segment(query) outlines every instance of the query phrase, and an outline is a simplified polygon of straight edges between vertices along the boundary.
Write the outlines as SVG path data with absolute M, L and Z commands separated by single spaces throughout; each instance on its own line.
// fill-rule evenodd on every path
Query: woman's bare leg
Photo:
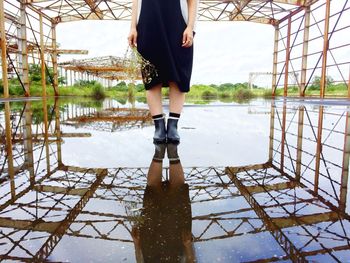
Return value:
M 177 163 L 170 163 L 169 168 L 169 172 L 170 176 L 169 177 L 169 181 L 171 185 L 171 187 L 176 188 L 180 187 L 181 186 L 185 183 L 183 167 L 180 161 Z
M 181 114 L 185 100 L 185 93 L 180 91 L 180 90 L 176 82 L 170 82 L 169 84 L 170 88 L 169 93 L 169 111 L 175 113 Z
M 168 144 L 167 145 L 167 152 L 169 160 L 169 181 L 172 189 L 176 188 L 175 189 L 179 187 L 185 183 L 184 174 L 183 168 L 178 154 L 178 146 L 175 144 L 170 143 Z
M 155 152 L 150 165 L 147 176 L 147 184 L 152 187 L 156 188 L 160 188 L 162 179 L 162 171 L 164 155 L 165 155 L 166 146 L 165 144 L 161 144 L 159 145 L 155 145 Z
M 158 115 L 163 113 L 162 102 L 162 93 L 161 95 L 162 84 L 159 84 L 146 91 L 147 102 L 149 107 L 150 112 L 152 116 Z
M 177 144 L 180 143 L 180 137 L 178 133 L 178 121 L 180 117 L 183 107 L 185 99 L 185 93 L 180 91 L 180 90 L 176 82 L 170 82 L 169 84 L 170 88 L 169 95 L 169 116 L 167 124 L 167 141 L 173 143 Z
M 162 171 L 163 163 L 161 162 L 156 161 L 152 160 L 152 161 L 149 168 L 147 176 L 147 185 L 153 188 L 157 189 L 161 187 L 162 175 Z

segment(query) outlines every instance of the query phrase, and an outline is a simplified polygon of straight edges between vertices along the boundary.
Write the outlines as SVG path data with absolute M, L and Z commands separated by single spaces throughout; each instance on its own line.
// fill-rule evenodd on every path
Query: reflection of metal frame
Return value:
M 76 116 L 73 111 L 72 116 L 66 119 L 61 122 L 62 125 L 70 125 L 76 127 L 82 127 L 89 128 L 95 130 L 99 130 L 113 132 L 125 130 L 129 130 L 134 128 L 138 128 L 145 127 L 152 125 L 152 119 L 149 110 L 145 109 L 123 108 L 108 108 L 98 112 L 90 112 L 86 114 Z
M 220 203 L 229 200 L 242 205 L 215 211 L 205 210 L 192 218 L 194 226 L 198 226 L 193 234 L 193 239 L 196 243 L 228 238 L 239 238 L 247 234 L 270 233 L 280 247 L 281 254 L 267 258 L 259 258 L 265 262 L 290 259 L 296 262 L 305 262 L 311 257 L 325 254 L 339 262 L 337 251 L 350 250 L 350 238 L 345 229 L 350 219 L 346 209 L 347 182 L 349 163 L 349 115 L 345 106 L 343 114 L 323 106 L 323 113 L 306 106 L 288 107 L 286 103 L 279 105 L 273 101 L 271 105 L 271 112 L 269 158 L 266 163 L 236 167 L 221 167 L 185 168 L 186 181 L 189 185 L 191 202 L 195 206 L 209 207 L 211 202 Z M 15 130 L 32 128 L 25 132 L 23 144 L 33 148 L 32 156 L 26 156 L 21 159 L 26 163 L 27 170 L 16 172 L 0 184 L 1 189 L 8 187 L 8 182 L 14 182 L 10 189 L 6 189 L 10 194 L 0 198 L 0 227 L 11 230 L 0 233 L 0 237 L 9 243 L 9 251 L 16 249 L 24 251 L 25 256 L 18 258 L 9 254 L 1 255 L 2 259 L 32 260 L 43 261 L 48 257 L 64 235 L 84 238 L 132 243 L 130 235 L 131 230 L 130 219 L 126 211 L 99 211 L 95 202 L 129 203 L 142 204 L 146 180 L 147 168 L 129 168 L 95 169 L 67 166 L 62 163 L 61 144 L 60 118 L 75 118 L 74 111 L 87 116 L 95 111 L 75 109 L 60 115 L 57 101 L 52 110 L 43 111 L 47 116 L 44 121 L 48 122 L 46 132 L 43 125 L 39 130 L 30 125 L 30 101 L 22 112 L 29 115 L 19 121 L 19 115 L 8 112 L 8 116 L 13 116 L 5 126 L 10 128 L 10 142 Z M 35 236 L 41 243 L 37 251 L 32 251 L 26 247 L 26 240 Z M 344 150 L 327 142 L 334 136 L 344 140 Z M 58 139 L 49 144 L 49 155 L 39 155 L 46 149 L 49 134 L 56 135 Z M 30 131 L 34 139 L 46 133 L 44 142 L 39 147 L 30 140 Z M 316 127 L 315 123 L 319 123 L 319 118 L 333 119 L 331 126 Z M 326 159 L 329 150 L 338 154 L 340 163 Z M 319 180 L 311 179 L 317 173 L 314 168 L 319 161 Z M 22 143 L 18 140 L 11 146 L 15 149 Z M 337 172 L 330 174 L 332 170 L 341 171 L 341 177 L 337 177 Z M 317 136 L 317 129 L 322 129 L 322 138 Z M 336 244 L 330 246 L 329 240 L 337 240 Z M 290 131 L 293 124 L 297 134 Z M 317 148 L 321 149 L 317 159 Z M 17 219 L 18 214 L 26 215 Z M 163 173 L 168 175 L 168 167 Z M 29 183 L 19 184 L 21 180 Z M 49 160 L 50 169 L 45 161 Z M 311 146 L 316 151 L 310 152 Z
M 239 1 L 200 0 L 198 11 L 199 20 L 206 21 L 247 21 L 271 25 L 275 27 L 272 88 L 274 94 L 277 87 L 283 87 L 285 97 L 289 87 L 294 86 L 294 83 L 289 83 L 289 76 L 294 76 L 299 79 L 298 85 L 300 96 L 304 96 L 307 88 L 316 74 L 320 74 L 321 80 L 320 97 L 324 97 L 326 93 L 326 87 L 327 71 L 334 71 L 337 75 L 335 81 L 347 85 L 349 80 L 348 75 L 349 59 L 334 53 L 345 50 L 349 47 L 350 43 L 334 44 L 328 40 L 341 33 L 348 34 L 349 26 L 338 23 L 342 16 L 348 16 L 350 11 L 348 2 L 338 10 L 333 11 L 330 7 L 336 5 L 329 0 L 293 1 L 289 0 Z M 50 67 L 54 72 L 48 77 L 56 95 L 59 95 L 58 84 L 58 70 L 57 57 L 58 53 L 56 35 L 56 27 L 59 23 L 83 20 L 130 20 L 132 1 L 108 0 L 102 0 L 97 2 L 89 0 L 68 0 L 64 1 L 42 0 L 38 1 L 34 0 L 0 0 L 1 7 L 0 18 L 2 61 L 2 76 L 4 80 L 4 97 L 9 97 L 9 92 L 7 80 L 8 76 L 17 76 L 25 92 L 26 96 L 30 96 L 28 71 L 30 64 L 42 65 L 42 80 Z M 72 68 L 61 74 L 67 78 L 70 71 L 70 84 L 74 83 L 78 69 Z M 110 74 L 100 76 L 94 73 L 89 74 L 85 73 L 83 78 L 89 80 L 92 75 L 101 81 L 110 78 Z M 319 32 L 319 36 L 310 38 L 310 31 Z M 322 50 L 313 50 L 312 46 L 322 46 Z M 103 58 L 97 60 L 98 64 L 103 64 Z M 43 82 L 43 95 L 47 93 Z M 333 61 L 331 62 L 327 58 L 327 54 Z M 315 61 L 314 56 L 320 56 Z

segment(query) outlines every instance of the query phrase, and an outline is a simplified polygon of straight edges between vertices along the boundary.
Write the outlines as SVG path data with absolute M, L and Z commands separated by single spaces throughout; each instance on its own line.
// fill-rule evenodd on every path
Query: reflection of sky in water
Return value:
M 341 104 L 337 106 L 326 105 L 323 127 L 324 146 L 323 151 L 327 166 L 321 164 L 320 171 L 319 196 L 314 195 L 308 190 L 272 167 L 242 170 L 232 175 L 224 168 L 266 163 L 269 156 L 269 144 L 271 101 L 258 99 L 245 104 L 213 102 L 204 105 L 188 102 L 185 107 L 179 125 L 182 142 L 178 149 L 182 164 L 185 168 L 185 179 L 190 188 L 189 197 L 191 201 L 193 245 L 198 262 L 247 262 L 266 259 L 281 262 L 291 262 L 281 244 L 286 240 L 303 254 L 306 259 L 318 262 L 333 262 L 336 258 L 342 262 L 349 262 L 350 225 L 348 219 L 340 219 L 333 206 L 339 207 L 335 195 L 339 195 L 342 168 L 345 122 L 344 114 L 346 107 Z M 138 127 L 114 132 L 99 130 L 93 123 L 76 128 L 61 121 L 62 133 L 91 133 L 91 137 L 77 138 L 63 137 L 62 152 L 63 164 L 68 166 L 109 168 L 107 174 L 74 220 L 48 258 L 52 261 L 87 262 L 135 262 L 134 245 L 130 235 L 131 225 L 136 223 L 126 218 L 132 207 L 142 208 L 147 173 L 154 151 L 152 142 L 153 126 Z M 30 190 L 0 212 L 0 255 L 7 253 L 12 243 L 5 240 L 4 234 L 8 235 L 28 250 L 37 252 L 51 233 L 39 230 L 34 227 L 51 228 L 61 223 L 83 195 L 59 192 L 53 193 L 46 187 L 46 191 Z M 36 185 L 76 191 L 92 188 L 96 175 L 88 171 L 70 171 L 59 170 Z M 319 105 L 318 100 L 305 105 L 302 163 L 314 168 L 316 145 L 314 134 L 317 129 Z M 285 172 L 294 178 L 295 165 L 287 157 L 297 155 L 298 108 L 302 103 L 291 98 L 287 104 L 286 125 L 287 130 L 285 155 Z M 281 138 L 280 123 L 283 118 L 283 100 L 276 100 L 274 150 L 278 149 L 278 142 Z M 33 221 L 34 231 L 18 230 L 8 227 L 9 219 L 15 222 Z M 0 206 L 10 199 L 10 182 L 5 180 L 0 186 Z M 301 183 L 312 189 L 314 171 L 303 166 Z M 17 194 L 28 187 L 28 176 L 18 176 L 15 180 Z M 27 253 L 18 245 L 8 256 L 26 257 Z M 113 101 L 105 101 L 103 107 L 130 107 Z M 37 180 L 45 176 L 45 157 L 39 167 Z M 336 194 L 326 176 L 328 172 L 336 183 Z M 279 166 L 279 154 L 275 152 L 273 156 L 273 165 Z M 148 105 L 138 102 L 135 107 L 146 109 Z M 54 166 L 58 163 L 54 155 L 49 158 Z M 39 159 L 40 151 L 34 151 L 34 159 Z M 284 235 L 280 242 L 276 242 L 276 235 Z M 246 190 L 254 201 L 248 200 Z M 119 171 L 118 167 L 132 167 Z M 49 151 L 56 149 L 53 143 Z M 166 159 L 164 167 L 170 166 Z M 167 100 L 164 111 L 168 111 Z M 164 177 L 169 171 L 163 170 Z
M 249 114 L 249 107 L 238 105 L 231 107 L 214 105 L 209 107 L 201 106 L 185 106 L 179 125 L 181 140 L 181 145 L 179 152 L 183 166 L 208 166 L 212 165 L 219 166 L 258 163 L 266 161 L 268 156 L 269 114 Z M 93 167 L 125 167 L 148 166 L 153 153 L 152 139 L 154 127 L 150 126 L 142 129 L 135 129 L 113 133 L 95 131 L 91 130 L 79 129 L 79 132 L 92 132 L 92 138 L 66 139 L 63 148 L 63 154 L 64 162 L 68 164 Z M 78 131 L 73 128 L 63 126 L 62 131 L 67 132 Z M 256 110 L 266 111 L 259 102 Z M 250 153 L 254 149 L 254 156 Z

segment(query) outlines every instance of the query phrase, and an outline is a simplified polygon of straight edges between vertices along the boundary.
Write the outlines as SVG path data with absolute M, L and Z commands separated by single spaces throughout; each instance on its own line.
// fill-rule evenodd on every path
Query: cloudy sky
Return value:
M 273 27 L 269 25 L 264 25 L 248 22 L 198 22 L 197 27 L 197 33 L 195 37 L 195 50 L 192 83 L 197 84 L 202 83 L 204 84 L 234 82 L 248 82 L 249 72 L 256 71 L 271 72 L 272 68 L 273 39 L 274 31 Z M 81 21 L 72 23 L 60 24 L 57 28 L 57 35 L 60 48 L 65 49 L 85 49 L 89 51 L 89 55 L 71 56 L 64 55 L 60 57 L 60 62 L 74 58 L 79 59 L 90 57 L 103 56 L 110 55 L 123 57 L 127 48 L 127 38 L 129 31 L 129 21 Z M 261 80 L 261 81 L 269 83 L 269 79 Z

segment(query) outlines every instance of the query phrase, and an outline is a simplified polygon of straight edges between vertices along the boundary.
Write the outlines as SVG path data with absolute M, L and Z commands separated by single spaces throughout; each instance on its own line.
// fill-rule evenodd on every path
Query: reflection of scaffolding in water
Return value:
M 82 115 L 64 120 L 61 124 L 66 125 L 74 126 L 76 128 L 81 127 L 97 130 L 113 132 L 117 131 L 128 130 L 136 128 L 140 128 L 145 127 L 152 125 L 152 119 L 148 109 L 144 109 L 122 108 L 110 108 L 100 111 L 91 113 L 87 115 Z
M 193 240 L 198 243 L 222 239 L 240 239 L 247 235 L 271 234 L 268 245 L 276 247 L 270 254 L 268 250 L 255 261 L 271 262 L 281 260 L 292 260 L 296 262 L 303 262 L 321 257 L 335 261 L 342 261 L 341 252 L 350 250 L 349 216 L 345 208 L 349 151 L 349 127 L 348 116 L 331 111 L 324 111 L 322 105 L 319 112 L 303 106 L 287 108 L 285 104 L 281 108 L 273 103 L 271 109 L 270 158 L 266 163 L 240 167 L 220 167 L 186 168 L 185 173 L 186 180 L 190 187 L 190 196 L 192 204 L 199 212 L 193 218 Z M 33 182 L 24 186 L 17 184 L 12 189 L 8 185 L 8 180 L 1 183 L 2 192 L 11 192 L 12 198 L 1 198 L 0 235 L 2 251 L 6 251 L 0 258 L 25 261 L 46 259 L 63 237 L 79 237 L 87 239 L 131 243 L 131 222 L 124 205 L 133 203 L 136 208 L 142 206 L 143 193 L 146 185 L 147 168 L 92 169 L 68 166 L 53 162 L 49 166 L 50 173 L 44 170 L 36 170 Z M 321 129 L 326 136 L 322 144 L 324 148 L 322 153 L 317 151 L 316 155 L 309 151 L 310 143 L 317 148 L 321 140 L 316 134 L 316 129 Z M 327 143 L 330 136 L 338 136 L 345 138 L 344 151 L 338 147 Z M 324 155 L 329 152 L 326 148 L 336 151 L 344 162 L 340 163 L 324 159 Z M 321 120 L 324 116 L 334 119 L 330 127 L 314 126 L 315 119 Z M 55 127 L 57 150 L 53 155 L 60 156 L 60 125 Z M 318 176 L 327 180 L 317 184 L 317 169 L 311 170 L 311 165 L 320 168 Z M 101 202 L 112 205 L 114 210 L 101 210 L 100 206 Z M 292 125 L 297 125 L 298 134 L 292 134 L 289 130 Z M 34 239 L 37 245 L 35 251 L 31 245 Z M 315 174 L 315 179 L 310 186 L 310 177 Z M 325 163 L 330 169 L 323 169 L 321 162 Z M 342 176 L 337 178 L 337 171 L 341 171 Z M 21 250 L 21 256 L 12 253 Z M 228 201 L 237 205 L 227 206 Z M 310 121 L 303 122 L 303 116 Z M 168 170 L 164 169 L 164 174 L 168 175 Z

